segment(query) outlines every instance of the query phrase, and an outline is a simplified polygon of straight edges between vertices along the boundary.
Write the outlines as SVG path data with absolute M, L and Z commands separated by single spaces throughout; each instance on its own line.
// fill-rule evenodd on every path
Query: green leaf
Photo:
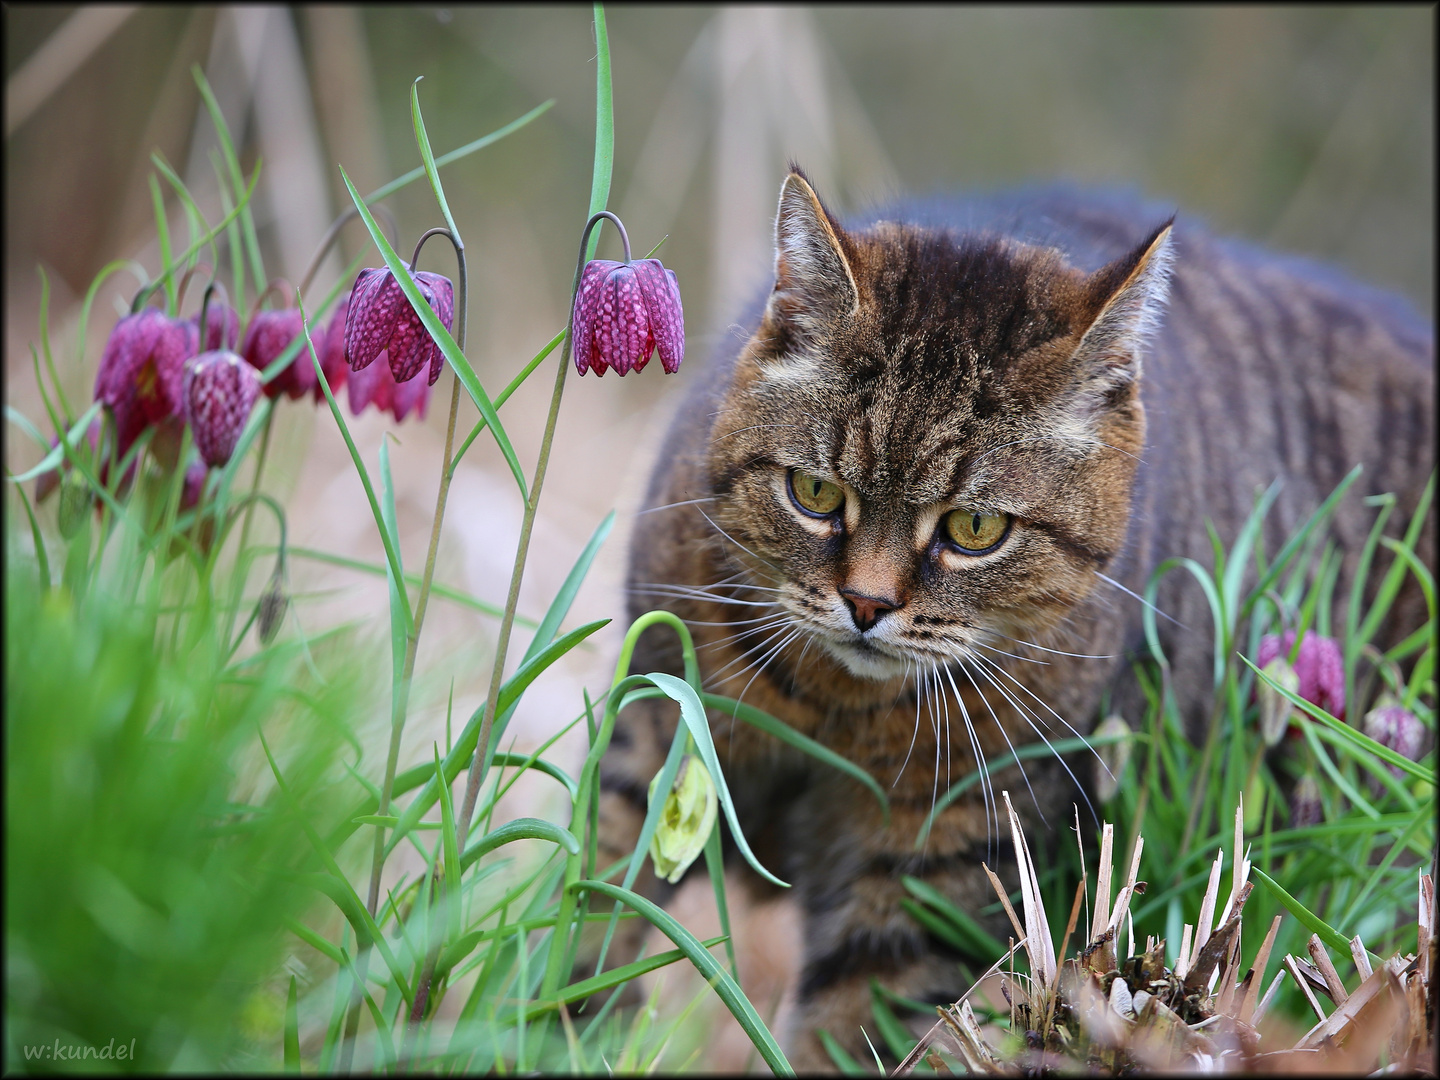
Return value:
M 25 493 L 24 488 L 17 485 L 16 489 L 19 494 L 31 528 L 33 541 L 38 567 L 42 590 L 47 593 L 51 587 L 51 579 L 48 558 L 43 538 L 29 500 Z
M 877 980 L 872 975 L 870 983 L 871 1009 L 880 1033 L 890 1052 L 897 1060 L 903 1060 L 916 1043 L 895 1015 L 884 995 Z
M 158 181 L 152 173 L 149 178 L 149 183 L 156 222 L 156 228 L 161 264 L 161 276 L 166 294 L 166 313 L 172 316 L 176 315 L 176 289 L 173 277 L 174 267 L 171 256 L 168 223 L 163 197 Z
M 528 501 L 528 488 L 516 454 L 488 396 L 471 366 L 449 332 L 423 297 L 400 257 L 396 254 L 343 169 L 342 178 L 386 265 L 427 331 L 439 347 L 479 411 L 486 419 L 492 433 L 515 478 L 523 500 Z
M 464 867 L 460 857 L 460 846 L 449 784 L 443 780 L 443 768 L 437 745 L 432 743 L 433 761 L 439 792 L 442 815 L 442 841 L 444 880 L 445 884 L 444 893 L 447 911 L 447 938 L 454 942 L 460 935 L 461 907 L 461 881 Z
M 1256 867 L 1251 867 L 1251 873 L 1255 875 L 1274 893 L 1281 903 L 1285 907 L 1307 928 L 1318 935 L 1325 944 L 1343 955 L 1349 955 L 1349 942 L 1344 937 L 1307 908 L 1263 871 Z
M 829 766 L 847 774 L 869 789 L 879 803 L 888 826 L 890 811 L 888 800 L 881 785 L 864 769 L 762 710 L 721 695 L 702 692 L 700 696 L 706 707 L 716 709 L 767 733 Z
M 287 557 L 299 557 L 383 577 L 388 574 L 388 566 L 353 559 L 316 549 L 287 545 L 286 552 Z M 485 614 L 497 617 L 503 616 L 503 609 L 453 587 L 432 582 L 432 595 L 440 596 Z M 421 584 L 421 575 L 411 572 L 405 576 L 406 583 L 417 587 Z M 538 625 L 534 620 L 517 614 L 514 619 L 519 624 L 532 627 Z
M 303 302 L 301 308 L 305 339 L 310 352 L 310 357 L 322 390 L 360 478 L 384 547 L 390 572 L 397 581 L 404 579 L 398 551 L 393 544 L 364 463 L 355 445 L 322 369 L 311 339 L 308 319 L 304 315 Z M 413 614 L 409 607 L 408 598 L 404 590 L 399 590 L 397 594 L 403 609 L 407 632 L 413 624 Z
M 1005 953 L 1005 946 L 986 931 L 972 918 L 932 886 L 920 879 L 907 875 L 901 878 L 903 885 L 912 895 L 938 912 L 947 928 L 951 942 L 963 951 L 988 965 Z
M 583 879 L 570 885 L 570 889 L 596 892 L 624 902 L 672 940 L 710 984 L 756 1047 L 766 1065 L 779 1075 L 794 1076 L 794 1071 L 771 1033 L 739 986 L 724 968 L 687 929 L 654 903 L 631 891 L 606 882 L 589 879 Z
M 343 951 L 323 937 L 293 919 L 287 918 L 285 922 L 288 929 L 302 940 L 334 962 L 343 967 L 346 961 Z
M 292 974 L 289 984 L 285 1013 L 283 1043 L 283 1054 L 284 1068 L 287 1073 L 300 1074 L 300 1057 L 298 1021 L 297 980 Z
M 462 868 L 467 868 L 480 858 L 501 846 L 522 839 L 538 839 L 547 840 L 565 849 L 570 855 L 579 854 L 579 844 L 569 831 L 551 822 L 542 819 L 529 817 L 515 819 L 492 831 L 467 849 L 461 861 Z
M 595 147 L 590 204 L 590 216 L 606 208 L 612 179 L 614 146 L 613 95 L 611 71 L 611 61 L 605 12 L 601 3 L 594 4 L 594 30 L 597 48 Z M 591 234 L 586 255 L 586 261 L 592 258 L 599 239 L 599 229 Z
M 192 67 L 192 72 L 208 112 L 216 129 L 225 163 L 228 167 L 231 181 L 237 200 L 244 185 L 237 154 L 221 109 L 198 63 Z M 266 288 L 266 279 L 253 217 L 247 206 L 241 213 L 240 223 L 244 236 L 245 249 L 248 254 L 257 295 Z M 243 282 L 237 278 L 235 283 L 238 289 L 243 289 Z M 244 304 L 237 299 L 237 307 L 243 310 Z
M 755 871 L 774 884 L 788 888 L 788 884 L 771 873 L 758 861 L 743 834 L 714 748 L 704 707 L 696 691 L 683 680 L 663 672 L 651 672 L 644 677 L 680 704 L 681 716 L 715 784 L 721 805 L 731 829 L 732 837 L 738 850 Z
M 434 160 L 437 167 L 448 165 L 492 144 L 522 128 L 549 110 L 555 103 L 555 99 L 549 99 L 515 120 L 490 133 L 445 154 Z M 366 205 L 372 204 L 395 193 L 426 174 L 426 169 L 422 166 L 406 173 L 377 189 L 365 198 Z
M 19 426 L 47 451 L 44 458 L 36 465 L 22 474 L 8 476 L 12 483 L 20 484 L 58 467 L 66 455 L 65 447 L 59 444 L 50 449 L 48 441 L 26 417 L 12 406 L 6 404 L 5 409 L 7 419 Z M 93 420 L 103 407 L 103 402 L 95 401 L 70 428 L 63 441 L 74 447 L 85 434 Z
M 815 1031 L 822 1045 L 841 1074 L 849 1076 L 866 1076 L 871 1075 L 853 1056 L 849 1054 L 827 1030 L 822 1028 Z
M 567 576 L 538 627 L 522 659 L 522 665 L 548 646 L 566 615 L 594 560 L 613 527 L 616 515 L 613 509 L 597 526 Z
M 533 755 L 527 756 L 514 753 L 498 753 L 492 757 L 492 766 L 506 766 L 536 770 L 554 778 L 564 786 L 572 799 L 578 794 L 578 783 L 562 769 L 548 761 Z
M 416 140 L 422 159 L 424 169 L 447 226 L 456 242 L 460 244 L 460 234 L 448 205 L 423 120 L 418 99 L 418 85 L 424 76 L 420 76 L 413 81 L 411 89 L 411 103 L 412 123 Z
M 520 371 L 494 400 L 494 405 L 497 411 L 539 365 L 565 338 L 568 332 L 568 327 L 558 332 Z M 475 426 L 452 457 L 448 470 L 452 476 L 454 470 L 472 443 L 487 426 L 487 421 L 482 417 Z
M 529 684 L 556 660 L 593 633 L 608 624 L 609 620 L 600 620 L 585 625 L 559 639 L 520 667 L 502 687 L 497 701 L 497 714 L 502 718 L 514 707 Z M 396 775 L 393 792 L 396 797 L 423 783 L 427 785 L 407 807 L 387 845 L 387 854 L 434 803 L 439 794 L 428 765 Z M 474 712 L 449 754 L 444 758 L 445 776 L 452 781 L 473 759 L 484 706 Z

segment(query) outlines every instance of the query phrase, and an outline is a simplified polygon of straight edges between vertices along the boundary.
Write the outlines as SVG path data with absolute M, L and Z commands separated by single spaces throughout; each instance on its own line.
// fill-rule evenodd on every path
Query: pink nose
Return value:
M 863 633 L 873 627 L 880 617 L 889 612 L 903 606 L 903 599 L 891 597 L 878 597 L 868 596 L 849 589 L 840 589 L 839 593 L 851 611 L 852 617 L 858 630 Z

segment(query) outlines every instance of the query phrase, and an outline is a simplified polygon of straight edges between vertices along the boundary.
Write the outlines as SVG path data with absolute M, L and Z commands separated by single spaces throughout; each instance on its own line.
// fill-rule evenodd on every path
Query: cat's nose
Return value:
M 903 606 L 904 600 L 900 596 L 888 597 L 878 597 L 866 595 L 850 589 L 842 589 L 838 592 L 850 610 L 854 622 L 858 630 L 863 633 L 872 628 L 884 614 Z

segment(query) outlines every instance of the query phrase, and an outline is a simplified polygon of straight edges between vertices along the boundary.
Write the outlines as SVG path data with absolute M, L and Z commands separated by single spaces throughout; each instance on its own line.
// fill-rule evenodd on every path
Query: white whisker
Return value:
M 1095 576 L 1137 600 L 1147 608 L 1185 630 L 1189 630 L 1188 626 L 1161 610 L 1143 597 L 1113 579 L 1102 573 L 1095 571 Z

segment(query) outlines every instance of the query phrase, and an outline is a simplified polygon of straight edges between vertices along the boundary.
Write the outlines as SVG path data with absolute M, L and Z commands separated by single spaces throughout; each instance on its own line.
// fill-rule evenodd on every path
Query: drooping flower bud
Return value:
M 691 755 L 684 755 L 671 790 L 667 793 L 661 815 L 651 842 L 650 852 L 657 876 L 675 885 L 703 850 L 717 817 L 718 801 L 715 786 L 705 764 Z M 655 799 L 659 774 L 650 783 L 649 799 Z
M 1119 714 L 1111 714 L 1091 733 L 1097 757 L 1094 772 L 1094 784 L 1097 797 L 1101 803 L 1109 803 L 1118 792 L 1122 776 L 1130 758 L 1132 747 L 1132 730 Z M 1101 745 L 1100 740 L 1111 736 L 1116 737 L 1116 741 Z
M 88 482 L 78 470 L 72 469 L 65 474 L 60 484 L 59 504 L 57 513 L 59 533 L 66 540 L 72 539 L 80 530 L 93 503 L 93 496 Z
M 228 304 L 217 300 L 212 300 L 205 309 L 205 342 L 198 346 L 197 351 L 212 351 L 222 349 L 234 349 L 239 339 L 239 316 L 235 309 Z M 187 320 L 194 329 L 197 342 L 199 333 L 200 315 L 198 311 Z
M 220 467 L 228 462 L 261 389 L 258 372 L 237 355 L 227 351 L 213 351 L 202 354 L 186 367 L 184 386 L 185 413 L 192 429 L 195 445 L 203 460 L 212 467 Z
M 261 374 L 284 353 L 296 338 L 303 336 L 303 319 L 298 308 L 260 311 L 247 326 L 241 356 Z M 292 361 L 264 387 L 265 394 L 273 399 L 283 392 L 295 400 L 315 390 L 317 383 L 308 350 L 303 345 Z
M 146 427 L 182 415 L 182 384 L 184 360 L 196 354 L 197 331 L 192 323 L 169 318 L 153 306 L 119 320 L 107 341 L 97 372 L 94 395 L 112 409 L 116 423 L 118 453 L 121 457 Z
M 360 272 L 352 292 L 346 322 L 345 353 L 352 371 L 364 370 L 383 352 L 388 354 L 389 364 L 395 384 L 406 383 L 429 364 L 428 385 L 436 383 L 443 365 L 443 353 L 429 334 L 392 273 L 387 269 L 365 269 Z M 428 272 L 415 272 L 412 277 L 420 292 L 447 330 L 452 329 L 454 312 L 453 287 L 448 278 Z
M 633 370 L 642 370 L 657 349 L 666 373 L 676 373 L 684 355 L 683 311 L 676 275 L 653 258 L 624 263 L 595 259 L 585 265 L 577 295 L 571 329 L 574 360 L 581 375 L 588 369 L 602 376 L 607 368 L 622 376 Z
M 402 421 L 413 408 L 422 420 L 426 413 L 431 390 L 430 385 L 418 374 L 405 383 L 397 384 L 394 379 L 382 353 L 380 357 L 365 369 L 351 372 L 348 377 L 348 399 L 351 413 L 358 416 L 370 404 L 381 412 L 391 411 L 397 422 Z
M 1296 784 L 1291 794 L 1289 807 L 1291 828 L 1303 828 L 1319 824 L 1323 819 L 1324 813 L 1319 786 L 1313 776 L 1307 773 Z
M 1345 682 L 1342 652 L 1336 640 L 1310 631 L 1303 637 L 1293 666 L 1299 680 L 1298 695 L 1340 719 L 1345 716 Z M 1263 670 L 1276 657 L 1289 657 L 1294 646 L 1295 633 L 1292 629 L 1282 636 L 1268 635 L 1261 638 L 1254 663 Z
M 1410 760 L 1418 760 L 1425 743 L 1426 729 L 1423 723 L 1410 711 L 1404 708 L 1398 699 L 1388 693 L 1382 695 L 1373 708 L 1365 714 L 1362 731 L 1369 737 Z M 1390 772 L 1398 778 L 1406 775 L 1399 766 L 1389 765 Z
M 1288 727 L 1293 708 L 1292 703 L 1273 687 L 1261 680 L 1257 682 L 1256 692 L 1259 704 L 1261 734 L 1266 746 L 1273 747 L 1281 741 Z M 1294 693 L 1299 693 L 1300 678 L 1282 654 L 1278 655 L 1262 668 L 1263 673 L 1278 685 Z
M 278 570 L 272 577 L 258 600 L 256 622 L 258 636 L 262 644 L 268 644 L 278 630 L 288 604 L 288 598 L 284 590 L 281 575 Z

